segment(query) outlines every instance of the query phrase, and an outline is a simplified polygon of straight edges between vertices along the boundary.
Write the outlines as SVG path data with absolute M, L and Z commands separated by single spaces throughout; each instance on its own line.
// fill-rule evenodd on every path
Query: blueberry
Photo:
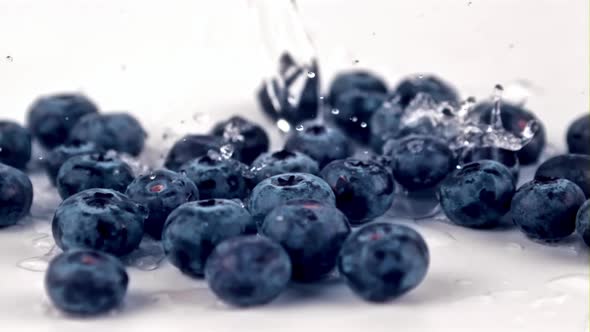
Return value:
M 210 199 L 186 203 L 180 206 L 171 213 L 167 219 L 162 234 L 162 243 L 167 256 L 172 264 L 178 268 L 184 273 L 191 276 L 200 277 L 204 274 L 205 264 L 207 259 L 215 247 L 224 240 L 241 235 L 256 233 L 256 225 L 247 210 L 237 203 L 231 200 L 221 199 Z
M 420 234 L 407 226 L 385 223 L 375 223 L 362 228 L 347 239 L 342 248 L 338 261 L 338 266 L 340 273 L 353 291 L 367 301 L 376 302 L 383 302 L 400 296 L 414 288 L 425 278 L 429 264 L 429 253 L 426 243 Z
M 381 78 L 370 72 L 361 70 L 339 73 L 334 79 L 330 87 L 328 100 L 333 106 L 341 95 L 351 90 L 359 90 L 369 92 L 374 92 L 383 94 L 387 93 L 387 87 L 385 82 Z
M 403 114 L 403 109 L 397 102 L 391 101 L 387 101 L 373 114 L 369 122 L 370 134 L 370 144 L 372 149 L 378 153 L 382 153 L 384 144 L 387 140 L 398 136 L 402 128 L 401 121 Z
M 362 143 L 368 143 L 371 135 L 369 124 L 371 118 L 374 114 L 383 104 L 387 99 L 386 94 L 353 89 L 343 92 L 334 103 L 332 109 L 327 108 L 325 114 L 327 120 L 332 122 L 346 133 L 349 137 Z
M 545 128 L 538 118 L 531 112 L 519 106 L 507 103 L 503 103 L 501 109 L 501 116 L 503 123 L 505 129 L 516 134 L 520 134 L 530 120 L 535 120 L 538 125 L 538 130 L 532 140 L 520 150 L 517 153 L 521 165 L 530 165 L 537 162 L 545 146 L 546 138 Z M 493 106 L 492 103 L 487 102 L 476 105 L 472 111 L 472 116 L 477 118 L 485 123 L 490 123 Z
M 229 119 L 215 125 L 211 133 L 216 136 L 223 138 L 234 146 L 234 149 L 238 151 L 241 161 L 246 164 L 250 164 L 261 154 L 268 151 L 270 142 L 267 134 L 262 127 L 239 116 L 234 116 Z
M 115 257 L 94 250 L 75 250 L 60 254 L 50 262 L 45 278 L 45 289 L 52 303 L 59 309 L 69 314 L 80 315 L 95 315 L 105 313 L 118 307 L 124 299 L 128 285 L 128 276 L 122 263 Z
M 97 106 L 85 96 L 77 94 L 57 94 L 38 98 L 31 107 L 28 114 L 28 125 L 34 137 L 46 148 L 52 148 L 65 143 L 69 138 L 71 130 L 82 117 L 89 114 L 93 114 L 98 112 Z
M 24 169 L 31 158 L 31 135 L 28 129 L 26 129 L 14 122 L 8 121 L 0 121 L 0 162 L 13 167 L 21 169 Z
M 288 255 L 281 246 L 264 237 L 251 235 L 231 238 L 223 242 L 216 247 L 207 261 L 205 271 L 206 279 L 212 292 L 223 301 L 231 305 L 243 307 L 267 304 L 279 296 L 281 292 L 285 290 L 291 276 L 291 265 Z
M 334 194 L 327 183 L 323 180 L 315 175 L 303 173 L 285 173 L 268 178 L 259 183 L 252 191 L 248 203 L 248 209 L 257 222 L 261 223 L 266 215 L 274 208 L 291 200 L 298 199 L 305 199 L 316 200 L 330 205 L 335 206 L 335 199 Z
M 322 178 L 329 184 L 336 196 L 336 205 L 348 218 L 351 223 L 356 225 L 364 223 L 382 215 L 391 207 L 393 200 L 395 186 L 391 172 L 378 163 L 350 158 L 335 161 L 327 165 L 321 172 Z
M 102 153 L 103 151 L 91 142 L 70 142 L 70 143 L 58 146 L 51 150 L 44 158 L 44 166 L 47 174 L 52 184 L 56 184 L 58 174 L 61 167 L 66 161 L 72 157 L 81 155 Z
M 248 170 L 247 166 L 236 160 L 230 159 L 214 158 L 206 155 L 190 161 L 181 166 L 179 172 L 185 174 L 188 178 L 194 182 L 199 190 L 199 195 L 201 199 L 219 198 L 233 198 L 244 199 L 248 194 Z
M 145 223 L 145 232 L 155 239 L 160 239 L 165 222 L 170 213 L 179 206 L 187 202 L 194 201 L 199 199 L 199 192 L 196 186 L 187 176 L 168 170 L 157 170 L 148 174 L 139 176 L 127 187 L 126 194 L 131 199 L 147 207 L 149 213 Z
M 137 119 L 128 113 L 112 113 L 108 114 L 92 114 L 84 116 L 74 127 L 70 134 L 70 140 L 88 142 L 94 142 L 96 145 L 105 150 L 112 150 L 127 153 L 133 156 L 138 156 L 143 149 L 147 134 Z
M 564 154 L 548 159 L 540 165 L 535 174 L 535 179 L 541 179 L 562 178 L 570 180 L 579 186 L 583 191 L 587 198 L 590 198 L 590 156 L 579 154 Z
M 493 160 L 501 163 L 509 169 L 513 176 L 515 185 L 518 181 L 520 168 L 517 152 L 500 148 L 488 147 L 474 147 L 464 151 L 461 156 L 461 164 L 467 164 L 475 161 L 486 160 Z
M 492 228 L 500 225 L 502 217 L 510 210 L 510 203 L 515 191 L 515 187 L 512 174 L 505 166 L 497 162 L 489 160 L 482 160 L 463 165 L 461 169 L 456 170 L 441 183 L 438 193 L 441 206 L 447 217 L 454 223 L 461 226 L 476 228 Z
M 176 142 L 170 150 L 166 158 L 164 166 L 169 169 L 177 172 L 182 165 L 189 161 L 207 154 L 211 151 L 218 152 L 224 144 L 223 138 L 207 135 L 187 135 Z
M 394 90 L 394 95 L 398 95 L 400 104 L 404 107 L 408 106 L 413 99 L 420 93 L 425 93 L 429 95 L 437 102 L 449 102 L 455 104 L 459 104 L 459 95 L 456 89 L 452 85 L 433 75 L 416 75 L 405 78 L 401 81 Z
M 446 142 L 434 136 L 416 135 L 411 135 L 399 140 L 391 140 L 386 143 L 384 154 L 392 158 L 392 169 L 395 180 L 405 188 L 410 191 L 416 191 L 433 188 L 451 172 L 455 169 L 456 162 L 453 151 L 451 150 Z
M 145 208 L 132 201 L 126 196 L 116 191 L 108 189 L 89 189 L 69 197 L 60 204 L 55 213 L 52 223 L 52 233 L 57 245 L 65 251 L 79 248 L 99 250 L 118 256 L 126 255 L 138 247 L 143 235 L 146 213 Z
M 282 245 L 289 255 L 292 263 L 292 279 L 297 281 L 308 282 L 320 279 L 332 271 L 335 267 L 338 254 L 345 240 L 351 231 L 346 216 L 333 206 L 311 200 L 294 200 L 276 207 L 267 215 L 261 228 L 262 234 Z
M 549 179 L 547 180 L 534 180 L 525 184 L 517 190 L 512 201 L 511 208 L 511 212 L 514 223 L 530 238 L 548 241 L 556 241 L 568 236 L 574 232 L 576 225 L 576 213 L 585 200 L 582 190 L 574 183 L 565 179 Z
M 134 177 L 131 167 L 120 159 L 106 156 L 99 153 L 97 154 L 88 154 L 75 156 L 67 160 L 60 168 L 57 176 L 56 183 L 59 194 L 64 199 L 84 190 L 94 188 L 101 188 L 112 189 L 120 192 L 124 192 L 129 184 L 133 181 Z
M 351 155 L 351 146 L 346 137 L 339 129 L 315 122 L 307 122 L 302 124 L 303 129 L 294 131 L 289 136 L 285 144 L 285 149 L 291 151 L 299 151 L 311 157 L 318 163 L 320 168 L 326 165 L 333 160 L 342 159 Z
M 587 200 L 580 208 L 577 214 L 576 219 L 576 228 L 577 232 L 582 238 L 586 245 L 590 247 L 590 200 Z
M 583 154 L 590 155 L 590 116 L 587 114 L 580 117 L 573 122 L 569 127 L 567 131 L 567 143 L 569 148 L 569 152 L 572 153 Z
M 10 226 L 15 224 L 29 213 L 33 199 L 33 188 L 30 180 L 26 174 L 19 170 L 8 165 L 0 164 L 0 227 Z
M 251 168 L 255 183 L 258 183 L 268 178 L 279 174 L 295 172 L 315 174 L 319 174 L 319 167 L 317 162 L 305 154 L 295 151 L 280 150 L 275 152 L 262 154 L 252 163 Z

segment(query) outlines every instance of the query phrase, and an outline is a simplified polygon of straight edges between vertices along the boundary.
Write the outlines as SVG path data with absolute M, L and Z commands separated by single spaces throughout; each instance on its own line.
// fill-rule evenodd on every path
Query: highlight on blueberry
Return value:
M 568 128 L 566 137 L 569 150 L 570 153 L 590 155 L 590 117 L 587 113 L 574 121 Z
M 509 169 L 513 176 L 515 185 L 518 182 L 520 170 L 520 164 L 518 158 L 517 152 L 500 148 L 490 147 L 473 147 L 464 150 L 461 154 L 460 158 L 460 164 L 463 165 L 476 161 L 485 160 L 492 160 L 501 163 Z
M 1 163 L 20 169 L 24 169 L 31 158 L 32 140 L 29 130 L 14 122 L 10 121 L 0 121 L 0 163 Z
M 0 164 L 0 227 L 4 227 L 14 225 L 22 218 L 29 214 L 33 200 L 33 186 L 28 176 L 20 170 L 4 164 Z

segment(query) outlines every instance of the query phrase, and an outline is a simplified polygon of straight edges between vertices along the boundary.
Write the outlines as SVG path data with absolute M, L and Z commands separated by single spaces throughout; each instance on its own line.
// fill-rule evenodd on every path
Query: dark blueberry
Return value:
M 205 272 L 206 278 L 210 288 L 218 298 L 231 305 L 243 307 L 267 304 L 279 296 L 281 292 L 285 290 L 291 276 L 291 264 L 288 255 L 282 247 L 269 239 L 259 236 L 251 235 L 231 238 L 218 245 L 207 260 Z
M 576 221 L 576 228 L 577 232 L 582 238 L 586 245 L 590 247 L 590 200 L 587 200 L 580 208 L 577 214 Z
M 351 90 L 359 90 L 369 92 L 373 92 L 385 94 L 388 90 L 386 84 L 383 79 L 370 72 L 361 70 L 341 73 L 336 76 L 332 82 L 328 98 L 329 103 L 333 105 L 336 104 L 337 99 L 343 94 Z
M 587 198 L 590 198 L 590 156 L 579 154 L 564 154 L 548 159 L 540 165 L 535 174 L 535 179 L 541 179 L 562 178 L 570 180 L 579 186 L 585 194 Z
M 433 75 L 415 75 L 406 78 L 401 81 L 394 90 L 394 95 L 399 96 L 399 102 L 404 107 L 408 106 L 413 99 L 420 93 L 425 93 L 429 95 L 437 102 L 448 102 L 458 104 L 459 102 L 459 95 L 456 89 L 452 85 Z
M 179 268 L 182 272 L 191 276 L 200 277 L 204 274 L 205 264 L 207 259 L 215 247 L 224 240 L 241 235 L 256 233 L 256 225 L 247 210 L 237 203 L 231 200 L 221 199 L 212 199 L 186 203 L 173 211 L 168 217 L 162 233 L 162 244 L 167 256 L 172 264 Z
M 60 204 L 55 213 L 52 224 L 52 232 L 57 245 L 65 251 L 79 248 L 99 250 L 115 255 L 121 256 L 129 253 L 138 247 L 143 235 L 146 212 L 144 207 L 139 205 L 124 195 L 116 191 L 107 189 L 89 189 L 69 197 Z
M 326 108 L 325 116 L 327 120 L 332 122 L 341 129 L 351 138 L 363 143 L 368 143 L 371 135 L 369 126 L 370 120 L 374 114 L 383 104 L 387 99 L 386 94 L 353 89 L 342 93 L 332 106 L 332 109 Z
M 501 109 L 501 116 L 503 123 L 505 129 L 516 134 L 520 134 L 526 126 L 529 121 L 534 120 L 538 123 L 538 130 L 532 140 L 520 150 L 517 153 L 521 165 L 530 165 L 537 162 L 545 146 L 546 140 L 546 135 L 544 126 L 536 116 L 531 112 L 521 107 L 507 103 L 503 103 Z M 476 105 L 472 111 L 473 116 L 478 118 L 485 123 L 490 123 L 493 106 L 492 103 L 487 102 Z
M 391 138 L 398 137 L 401 129 L 401 119 L 403 115 L 403 109 L 397 102 L 391 101 L 387 101 L 374 113 L 369 122 L 369 126 L 371 134 L 370 141 L 371 148 L 378 153 L 383 153 L 383 147 L 386 141 Z
M 356 225 L 365 223 L 384 214 L 391 206 L 393 201 L 395 185 L 391 172 L 378 163 L 349 158 L 349 159 L 335 161 L 327 165 L 321 172 L 322 177 L 332 189 L 336 197 L 336 205 L 348 218 L 351 223 Z
M 296 64 L 290 54 L 284 53 L 280 59 L 279 77 L 270 79 L 262 83 L 257 93 L 257 98 L 262 109 L 271 119 L 276 120 L 282 119 L 294 125 L 309 120 L 314 119 L 317 115 L 320 104 L 319 92 L 320 88 L 320 77 L 317 64 L 314 60 L 309 66 L 303 66 Z
M 28 129 L 24 128 L 15 122 L 7 121 L 0 121 L 0 162 L 13 167 L 21 169 L 24 169 L 31 158 L 31 135 Z
M 29 111 L 28 116 L 28 125 L 34 137 L 46 148 L 52 148 L 65 143 L 69 138 L 71 130 L 82 117 L 89 114 L 97 113 L 98 109 L 96 105 L 85 96 L 77 94 L 59 94 L 40 97 L 34 102 Z
M 421 235 L 407 226 L 385 223 L 375 223 L 362 228 L 347 239 L 342 248 L 338 261 L 338 266 L 340 273 L 353 291 L 367 301 L 378 302 L 383 302 L 400 296 L 414 288 L 423 280 L 427 272 L 430 260 L 427 246 Z
M 410 191 L 416 191 L 433 188 L 451 172 L 455 169 L 456 161 L 453 153 L 446 142 L 434 136 L 416 135 L 411 135 L 399 140 L 390 140 L 386 145 L 384 154 L 392 158 L 392 169 L 395 180 L 405 188 Z
M 0 164 L 0 227 L 10 226 L 16 224 L 21 219 L 29 213 L 33 199 L 33 188 L 30 180 L 26 174 L 19 170 L 8 165 Z
M 305 154 L 295 151 L 281 150 L 275 152 L 262 154 L 252 163 L 251 168 L 255 183 L 258 183 L 266 179 L 275 175 L 294 172 L 299 173 L 309 173 L 314 175 L 319 173 L 319 167 L 317 162 Z
M 351 231 L 346 216 L 333 206 L 311 200 L 293 200 L 275 208 L 267 215 L 261 228 L 262 234 L 282 245 L 289 255 L 292 263 L 292 279 L 298 281 L 309 282 L 321 279 L 334 269 L 339 251 Z
M 90 154 L 102 153 L 103 151 L 97 147 L 93 142 L 71 142 L 70 143 L 58 146 L 53 149 L 46 155 L 44 165 L 45 169 L 52 184 L 56 184 L 58 173 L 60 168 L 66 161 L 72 157 L 81 155 Z
M 268 151 L 270 142 L 268 136 L 262 127 L 239 116 L 234 116 L 227 120 L 219 123 L 211 130 L 213 135 L 221 137 L 233 145 L 235 150 L 237 150 L 242 162 L 249 165 L 261 154 Z
M 515 185 L 517 183 L 519 178 L 520 164 L 518 159 L 517 152 L 509 150 L 491 147 L 474 147 L 463 152 L 461 156 L 461 164 L 467 164 L 475 161 L 486 160 L 493 160 L 501 163 L 509 169 L 513 176 Z
M 587 114 L 582 116 L 573 122 L 569 127 L 567 131 L 567 143 L 569 148 L 569 152 L 572 153 L 583 154 L 590 155 L 590 116 Z
M 70 141 L 94 142 L 99 147 L 105 150 L 112 150 L 127 153 L 133 156 L 138 156 L 143 149 L 147 134 L 137 119 L 128 113 L 112 113 L 108 114 L 92 114 L 85 116 L 75 125 L 70 134 Z
M 517 190 L 511 204 L 511 212 L 514 223 L 530 238 L 548 241 L 556 241 L 568 236 L 574 232 L 576 225 L 576 215 L 585 200 L 582 190 L 574 183 L 565 179 L 550 179 L 546 180 L 534 180 L 525 184 Z
M 314 159 L 318 163 L 320 168 L 323 167 L 333 160 L 342 159 L 351 155 L 351 146 L 346 137 L 339 129 L 315 122 L 306 122 L 301 125 L 303 129 L 294 131 L 289 136 L 285 144 L 285 149 L 291 151 L 299 151 Z
M 207 154 L 211 151 L 219 153 L 220 149 L 224 144 L 223 138 L 209 135 L 186 135 L 175 143 L 170 150 L 166 158 L 164 166 L 170 170 L 177 171 L 184 164 L 189 161 Z
M 145 222 L 145 232 L 155 239 L 160 239 L 165 222 L 170 213 L 179 206 L 187 202 L 194 201 L 199 199 L 199 192 L 196 186 L 187 176 L 168 170 L 163 169 L 154 171 L 149 174 L 139 176 L 127 187 L 126 194 L 131 199 L 148 208 L 148 216 Z
M 248 167 L 239 161 L 233 159 L 213 158 L 206 155 L 190 161 L 181 166 L 179 172 L 185 174 L 188 178 L 194 182 L 199 190 L 199 196 L 202 199 L 217 198 L 235 198 L 244 199 L 248 194 L 248 183 L 247 179 Z
M 441 183 L 438 194 L 443 211 L 452 222 L 458 225 L 475 228 L 492 228 L 500 225 L 503 217 L 510 209 L 510 203 L 515 191 L 515 187 L 512 174 L 505 166 L 497 162 L 489 160 L 482 160 L 463 165 L 461 169 L 456 170 Z
M 277 206 L 295 199 L 305 199 L 316 200 L 330 205 L 335 206 L 335 199 L 334 194 L 327 183 L 323 180 L 315 175 L 302 173 L 285 173 L 268 178 L 259 183 L 252 191 L 248 203 L 248 209 L 257 222 L 261 223 L 266 215 Z
M 95 315 L 105 313 L 118 307 L 122 302 L 126 294 L 128 283 L 128 277 L 125 268 L 117 258 L 101 252 L 90 250 L 75 250 L 60 254 L 50 262 L 45 278 L 45 289 L 53 305 L 59 309 L 69 314 L 80 315 Z
M 118 158 L 106 156 L 99 153 L 97 154 L 88 154 L 75 156 L 67 160 L 60 168 L 57 176 L 56 183 L 59 194 L 64 199 L 84 190 L 94 188 L 99 188 L 112 189 L 120 192 L 124 192 L 129 184 L 133 181 L 134 177 L 133 172 L 130 166 Z

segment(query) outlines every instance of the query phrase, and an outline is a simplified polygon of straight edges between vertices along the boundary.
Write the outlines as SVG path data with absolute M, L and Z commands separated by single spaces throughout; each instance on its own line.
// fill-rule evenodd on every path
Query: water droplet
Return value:
M 180 123 L 181 124 L 185 124 L 185 120 L 181 120 Z
M 162 140 L 167 140 L 169 137 L 168 133 L 163 133 L 162 136 Z
M 316 73 L 311 71 L 310 70 L 307 74 L 308 77 L 310 78 L 314 78 L 316 77 Z
M 550 280 L 545 284 L 552 289 L 569 290 L 573 290 L 581 292 L 588 292 L 589 283 L 590 277 L 588 274 L 567 274 L 554 278 Z
M 506 244 L 505 248 L 511 251 L 522 251 L 524 250 L 524 246 L 520 244 L 512 242 L 507 244 Z
M 302 131 L 304 130 L 304 126 L 300 124 L 298 125 L 294 128 L 298 131 Z
M 465 305 L 466 303 L 469 304 L 482 304 L 486 305 L 494 303 L 492 295 L 488 293 L 486 294 L 485 294 L 470 296 L 460 299 L 454 302 L 457 304 Z
M 469 6 L 473 5 L 472 4 L 472 1 L 470 1 L 466 4 Z
M 3 147 L 0 147 L 0 151 L 1 153 L 3 149 L 1 148 Z
M 9 55 L 8 55 L 4 58 L 9 62 L 13 62 L 13 57 Z
M 276 124 L 279 129 L 283 132 L 289 132 L 291 127 L 290 128 L 290 124 L 285 120 L 283 119 L 279 119 Z
M 361 122 L 360 125 L 361 128 L 366 128 L 368 126 L 366 122 Z
M 428 246 L 432 248 L 449 246 L 457 242 L 456 238 L 448 232 L 434 229 L 430 228 L 421 228 L 420 231 L 423 236 L 428 244 Z
M 334 109 L 331 109 L 331 114 L 336 115 L 338 115 L 340 112 L 340 110 L 336 108 L 332 108 Z
M 355 123 L 358 121 L 358 118 L 355 116 L 352 117 L 351 116 L 349 120 Z
M 230 159 L 233 155 L 234 151 L 234 147 L 233 144 L 226 144 L 220 147 L 220 153 L 222 158 L 225 159 Z
M 546 306 L 550 306 L 561 305 L 565 303 L 569 297 L 567 294 L 556 294 L 558 295 L 554 295 L 538 299 L 532 302 L 531 305 L 534 308 L 538 308 Z
M 156 175 L 155 174 L 151 174 L 149 177 L 150 180 L 155 180 L 156 179 Z
M 354 65 L 359 64 L 360 60 L 356 59 L 353 61 L 353 63 Z

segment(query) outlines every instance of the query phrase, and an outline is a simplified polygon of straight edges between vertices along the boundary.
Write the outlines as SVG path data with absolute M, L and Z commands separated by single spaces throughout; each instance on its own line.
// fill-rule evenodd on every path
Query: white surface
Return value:
M 0 330 L 5 331 L 180 331 L 460 331 L 588 331 L 589 297 L 588 250 L 573 243 L 551 248 L 530 242 L 516 231 L 479 232 L 431 221 L 414 225 L 424 234 L 432 250 L 432 266 L 425 282 L 408 296 L 386 305 L 371 305 L 358 300 L 343 286 L 334 282 L 318 288 L 295 286 L 274 305 L 245 311 L 228 309 L 218 304 L 202 283 L 182 276 L 168 264 L 152 273 L 130 269 L 131 280 L 128 303 L 121 313 L 95 320 L 70 320 L 56 313 L 45 303 L 42 283 L 43 273 L 16 268 L 17 261 L 44 253 L 32 244 L 49 226 L 38 219 L 34 226 L 18 227 L 0 231 Z M 192 1 L 158 1 L 0 0 L 0 117 L 24 120 L 25 109 L 39 93 L 78 89 L 92 96 L 104 110 L 124 109 L 136 113 L 151 131 L 150 150 L 162 150 L 173 141 L 160 142 L 161 133 L 204 132 L 214 120 L 237 112 L 263 122 L 251 94 L 259 82 L 262 62 L 253 24 L 243 0 Z M 435 72 L 457 84 L 464 94 L 485 98 L 495 83 L 508 83 L 526 78 L 535 87 L 527 105 L 539 114 L 548 127 L 551 143 L 562 149 L 565 128 L 574 117 L 588 111 L 588 2 L 576 0 L 460 0 L 367 1 L 301 0 L 301 9 L 318 47 L 323 73 L 329 77 L 337 70 L 356 66 L 376 69 L 393 83 L 402 75 L 418 71 Z M 35 197 L 34 216 L 47 217 L 48 198 Z M 273 131 L 275 148 L 281 144 Z

